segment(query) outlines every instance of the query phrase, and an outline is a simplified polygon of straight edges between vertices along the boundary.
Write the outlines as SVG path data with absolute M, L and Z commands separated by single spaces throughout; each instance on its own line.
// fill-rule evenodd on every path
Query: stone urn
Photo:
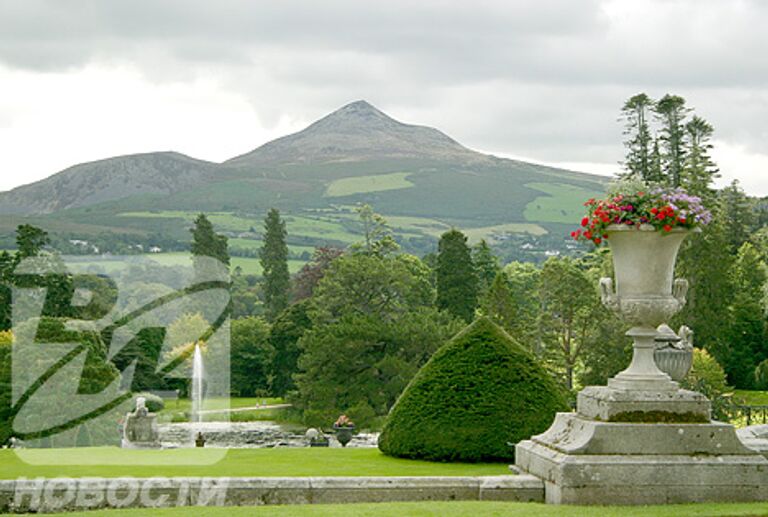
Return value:
M 612 225 L 607 228 L 608 242 L 612 251 L 615 277 L 615 287 L 612 279 L 604 278 L 600 280 L 601 296 L 604 305 L 615 312 L 621 319 L 632 326 L 626 334 L 633 338 L 633 358 L 629 367 L 609 380 L 608 387 L 625 390 L 669 391 L 678 389 L 678 385 L 665 373 L 659 369 L 654 358 L 656 346 L 657 326 L 667 321 L 685 305 L 688 285 L 686 280 L 673 278 L 676 258 L 682 242 L 693 231 L 682 228 L 675 228 L 668 232 L 659 231 L 650 225 L 630 226 Z
M 655 339 L 656 345 L 654 356 L 655 361 L 660 370 L 669 375 L 672 380 L 678 382 L 682 380 L 687 374 L 692 366 L 693 354 L 693 346 L 690 337 L 693 333 L 686 326 L 682 326 L 680 330 L 677 334 L 666 324 L 662 324 L 657 329 L 658 334 Z
M 344 448 L 351 440 L 355 429 L 355 425 L 349 426 L 340 426 L 334 425 L 333 427 L 338 441 Z

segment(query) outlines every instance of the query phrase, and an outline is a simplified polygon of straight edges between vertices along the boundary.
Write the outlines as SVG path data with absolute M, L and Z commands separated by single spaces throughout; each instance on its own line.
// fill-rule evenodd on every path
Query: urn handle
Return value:
M 599 284 L 602 304 L 610 310 L 614 311 L 618 310 L 619 305 L 618 298 L 614 290 L 612 278 L 606 277 L 600 278 Z
M 675 279 L 674 282 L 672 292 L 673 297 L 678 301 L 682 308 L 686 303 L 686 296 L 688 291 L 689 285 L 688 281 L 685 279 Z

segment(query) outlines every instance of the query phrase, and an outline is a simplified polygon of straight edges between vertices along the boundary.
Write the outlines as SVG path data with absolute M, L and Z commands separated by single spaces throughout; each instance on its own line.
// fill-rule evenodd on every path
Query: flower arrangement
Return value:
M 648 225 L 663 233 L 671 232 L 675 228 L 685 228 L 690 229 L 706 225 L 711 221 L 711 213 L 704 207 L 700 198 L 689 194 L 680 188 L 672 189 L 653 188 L 645 190 L 635 189 L 629 193 L 616 193 L 602 200 L 590 199 L 585 204 L 589 213 L 581 220 L 581 228 L 570 233 L 577 241 L 590 241 L 598 245 L 608 238 L 607 227 L 611 225 L 643 226 Z
M 334 428 L 354 428 L 355 425 L 346 415 L 342 414 L 338 418 L 334 424 Z

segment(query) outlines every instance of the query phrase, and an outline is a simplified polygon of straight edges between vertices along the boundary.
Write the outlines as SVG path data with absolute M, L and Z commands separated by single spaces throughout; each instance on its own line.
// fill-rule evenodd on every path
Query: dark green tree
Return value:
M 272 366 L 275 350 L 269 341 L 270 325 L 260 317 L 246 317 L 232 320 L 231 324 L 230 347 L 231 358 L 230 363 L 230 382 L 232 394 L 236 396 L 244 397 L 263 396 L 268 393 L 272 374 Z
M 712 222 L 702 229 L 701 233 L 690 235 L 683 244 L 677 263 L 677 276 L 688 280 L 690 286 L 687 296 L 687 302 L 683 309 L 674 319 L 674 328 L 684 323 L 694 331 L 697 346 L 704 348 L 711 353 L 720 364 L 726 364 L 727 346 L 725 331 L 727 327 L 723 321 L 723 316 L 729 306 L 733 293 L 731 270 L 735 259 L 734 252 L 729 244 L 729 238 L 726 221 L 722 214 L 720 202 L 711 207 L 713 214 Z
M 621 118 L 625 123 L 624 134 L 626 138 L 624 145 L 628 151 L 623 165 L 626 170 L 626 175 L 638 178 L 648 182 L 661 179 L 655 177 L 652 165 L 653 140 L 650 130 L 649 121 L 654 105 L 653 100 L 644 93 L 639 93 L 626 101 L 621 111 Z
M 736 179 L 731 184 L 721 189 L 718 193 L 718 199 L 722 208 L 722 216 L 725 221 L 728 243 L 733 253 L 736 253 L 743 244 L 749 240 L 751 235 L 756 228 L 756 217 L 753 200 L 748 197 L 740 186 Z
M 472 247 L 472 258 L 478 281 L 478 291 L 480 297 L 489 289 L 494 280 L 501 269 L 498 257 L 495 255 L 485 239 L 483 239 Z
M 290 286 L 290 278 L 287 261 L 288 255 L 288 249 L 286 243 L 286 228 L 285 223 L 280 217 L 280 212 L 275 208 L 271 208 L 265 219 L 264 244 L 260 252 L 260 261 L 263 271 L 264 282 L 263 293 L 266 316 L 269 321 L 273 321 L 288 305 Z
M 684 126 L 685 134 L 685 155 L 681 183 L 689 193 L 703 197 L 711 195 L 711 187 L 713 180 L 719 176 L 718 170 L 709 153 L 713 146 L 710 142 L 714 129 L 707 121 L 695 114 Z
M 507 276 L 504 272 L 499 272 L 496 276 L 488 290 L 483 295 L 480 300 L 480 308 L 483 314 L 506 331 L 511 332 L 514 326 L 517 314 L 517 307 L 513 300 L 512 294 Z
M 311 321 L 307 312 L 310 301 L 305 299 L 290 306 L 279 315 L 273 323 L 270 330 L 269 341 L 275 352 L 272 367 L 271 391 L 274 396 L 283 397 L 295 388 L 293 376 L 297 373 L 300 350 L 298 346 L 298 341 L 311 326 Z
M 733 268 L 731 272 L 732 284 L 735 289 L 729 312 L 728 323 L 728 334 L 725 343 L 727 354 L 723 364 L 730 383 L 741 389 L 754 389 L 754 373 L 758 364 L 768 358 L 768 337 L 766 329 L 763 305 L 764 290 L 766 282 L 765 265 L 761 259 L 758 251 L 749 243 L 745 243 L 740 248 Z
M 338 321 L 313 326 L 298 342 L 303 352 L 299 360 L 300 371 L 295 377 L 298 391 L 292 402 L 302 410 L 305 424 L 313 426 L 328 426 L 341 413 L 347 414 L 360 426 L 374 425 L 376 417 L 385 416 L 397 398 L 413 376 L 439 346 L 460 329 L 460 324 L 448 314 L 429 307 L 422 307 L 400 314 L 392 314 L 383 319 L 379 315 L 350 312 L 344 314 Z
M 200 213 L 194 221 L 194 227 L 190 230 L 192 234 L 193 238 L 190 249 L 198 271 L 200 271 L 200 262 L 197 257 L 211 257 L 218 260 L 224 264 L 229 265 L 230 259 L 227 247 L 227 237 L 216 233 L 212 224 L 205 214 Z
M 460 231 L 453 229 L 441 235 L 438 247 L 437 267 L 436 271 L 437 289 L 437 307 L 461 318 L 466 322 L 471 322 L 474 317 L 478 294 L 478 280 L 467 241 L 467 237 Z
M 19 260 L 28 257 L 37 256 L 45 245 L 49 244 L 50 240 L 46 231 L 28 224 L 23 224 L 18 226 L 16 232 L 17 254 Z
M 655 106 L 655 115 L 660 124 L 660 138 L 662 145 L 662 156 L 666 181 L 670 186 L 677 187 L 681 185 L 685 155 L 685 120 L 689 111 L 685 104 L 685 99 L 679 96 L 667 94 L 658 101 Z

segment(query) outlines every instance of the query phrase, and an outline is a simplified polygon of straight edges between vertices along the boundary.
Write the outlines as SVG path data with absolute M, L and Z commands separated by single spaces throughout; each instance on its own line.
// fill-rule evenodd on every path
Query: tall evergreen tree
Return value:
M 495 255 L 485 239 L 483 239 L 472 247 L 472 259 L 478 279 L 478 290 L 480 297 L 488 290 L 496 277 L 501 270 L 498 257 Z
M 684 143 L 685 133 L 684 123 L 689 110 L 685 105 L 685 100 L 679 96 L 667 94 L 655 104 L 655 114 L 660 123 L 661 141 L 663 147 L 662 156 L 668 184 L 674 187 L 680 187 L 685 156 L 685 147 Z
M 725 187 L 718 192 L 719 201 L 722 207 L 722 213 L 727 229 L 727 236 L 729 244 L 733 253 L 736 253 L 742 245 L 749 240 L 751 233 L 755 230 L 756 222 L 756 216 L 753 206 L 753 201 L 748 197 L 740 186 L 736 179 L 731 184 Z
M 708 122 L 696 115 L 684 125 L 686 150 L 681 182 L 689 193 L 704 196 L 708 195 L 714 178 L 719 176 L 718 170 L 708 153 L 713 148 L 710 142 L 714 129 Z
M 265 225 L 264 244 L 260 252 L 260 262 L 263 270 L 264 284 L 263 293 L 267 319 L 272 322 L 288 305 L 290 290 L 290 278 L 287 261 L 288 255 L 288 249 L 286 243 L 286 228 L 285 223 L 280 217 L 280 212 L 275 208 L 271 208 L 265 219 Z
M 452 229 L 441 236 L 438 247 L 436 278 L 437 282 L 437 306 L 468 322 L 473 321 L 478 295 L 478 281 L 466 235 L 456 229 Z
M 190 230 L 192 234 L 193 238 L 191 249 L 194 258 L 201 257 L 210 257 L 216 259 L 229 266 L 230 260 L 227 245 L 227 237 L 222 235 L 216 234 L 212 224 L 205 214 L 200 213 L 194 221 L 194 227 Z
M 506 273 L 500 271 L 480 300 L 480 306 L 483 314 L 509 333 L 513 332 L 515 322 L 517 313 L 517 308 L 514 302 Z M 524 346 L 529 345 L 526 342 Z
M 627 138 L 624 143 L 627 150 L 627 155 L 624 164 L 628 176 L 634 177 L 647 181 L 655 181 L 659 179 L 653 177 L 652 158 L 652 149 L 653 141 L 649 126 L 650 114 L 654 104 L 651 98 L 643 92 L 632 97 L 626 101 L 621 111 L 621 117 L 625 122 L 624 134 Z

